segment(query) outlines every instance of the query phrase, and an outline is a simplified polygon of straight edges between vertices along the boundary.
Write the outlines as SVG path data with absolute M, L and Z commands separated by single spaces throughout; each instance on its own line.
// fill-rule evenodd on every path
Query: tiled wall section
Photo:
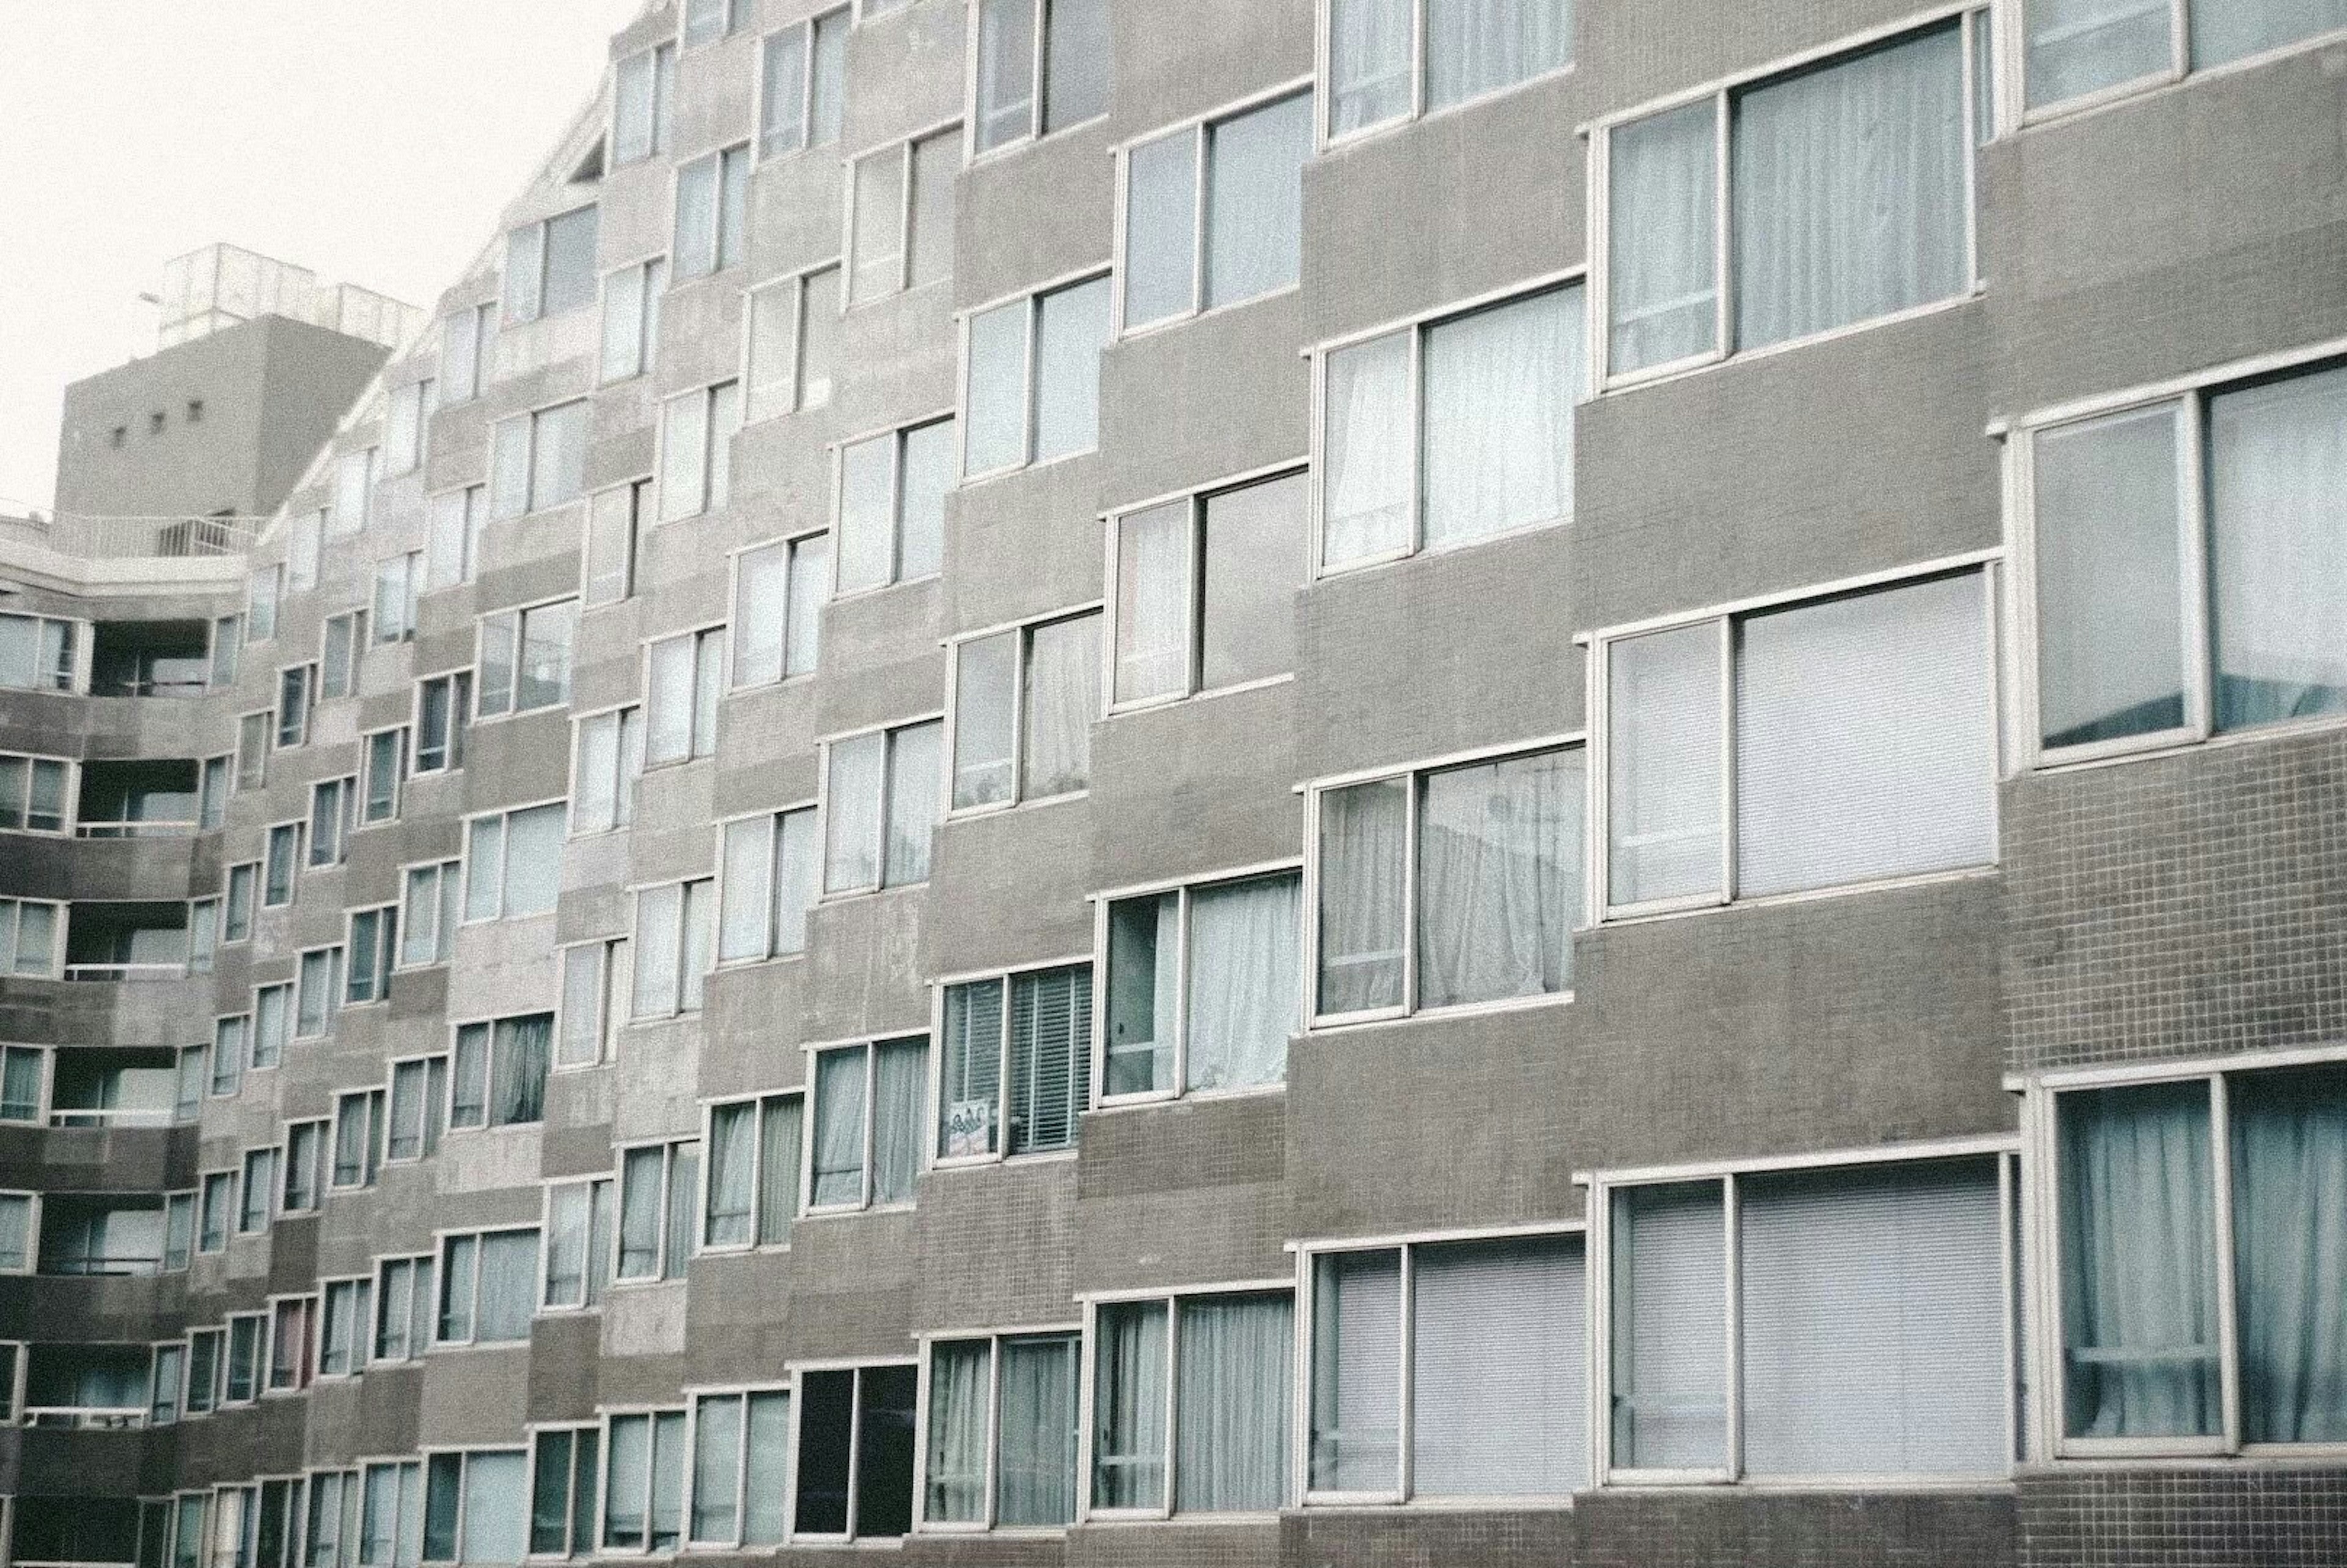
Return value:
M 2018 1568 L 2335 1568 L 2347 1562 L 2347 1470 L 2204 1471 L 2156 1469 L 2100 1471 L 2074 1470 L 2024 1476 L 2018 1488 L 2020 1545 Z

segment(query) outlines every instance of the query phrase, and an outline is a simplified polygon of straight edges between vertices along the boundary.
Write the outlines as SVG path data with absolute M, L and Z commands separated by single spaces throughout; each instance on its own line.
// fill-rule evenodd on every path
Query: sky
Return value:
M 323 282 L 354 282 L 428 309 L 491 238 L 500 210 L 533 174 L 597 87 L 610 35 L 641 13 L 644 0 L 0 0 L 0 500 L 47 506 L 53 495 L 60 395 L 66 384 L 154 350 L 155 311 L 137 297 L 156 291 L 166 260 L 220 240 L 313 269 Z

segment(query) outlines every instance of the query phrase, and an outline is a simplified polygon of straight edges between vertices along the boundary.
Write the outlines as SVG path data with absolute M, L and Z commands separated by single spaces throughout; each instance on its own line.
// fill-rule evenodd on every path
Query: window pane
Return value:
M 762 817 L 730 824 L 724 828 L 719 957 L 723 960 L 764 958 L 769 950 L 774 819 Z
M 716 267 L 719 159 L 714 154 L 686 164 L 678 169 L 675 190 L 675 221 L 672 251 L 677 276 L 686 279 L 707 275 Z
M 1326 361 L 1324 518 L 1323 559 L 1331 567 L 1408 549 L 1411 542 L 1410 494 L 1413 483 L 1412 393 L 1410 384 L 1410 334 L 1403 332 L 1330 354 Z
M 991 1343 L 983 1341 L 937 1345 L 930 1360 L 928 1430 L 924 1517 L 927 1522 L 979 1523 L 985 1521 L 989 1417 L 990 1401 Z
M 795 1532 L 801 1534 L 845 1534 L 848 1528 L 856 1372 L 851 1370 L 814 1370 L 802 1374 L 798 1457 L 795 1468 Z
M 810 1205 L 818 1207 L 863 1203 L 866 1051 L 859 1049 L 822 1053 L 817 1059 L 815 1083 L 815 1121 Z M 802 1476 L 802 1505 L 804 1509 L 805 1479 Z
M 1204 501 L 1204 589 L 1200 636 L 1201 685 L 1209 690 L 1288 672 L 1295 668 L 1295 600 L 1306 571 L 1306 519 L 1310 483 L 1299 474 L 1209 497 Z
M 518 1562 L 524 1553 L 526 1540 L 524 1499 L 526 1460 L 522 1451 L 472 1452 L 466 1456 L 463 1560 L 469 1563 L 503 1563 Z
M 1129 153 L 1124 271 L 1124 324 L 1129 330 L 1183 314 L 1195 308 L 1198 133 L 1186 131 L 1141 145 Z
M 956 180 L 960 163 L 961 141 L 958 131 L 950 131 L 913 144 L 912 156 L 911 231 L 907 238 L 907 272 L 909 287 L 917 288 L 950 276 L 955 239 Z
M 1089 1071 L 1092 1007 L 1092 971 L 1086 967 L 1016 977 L 1011 980 L 1007 1151 L 1011 1154 L 1074 1145 L 1078 1117 L 1089 1103 Z
M 1097 446 L 1100 354 L 1108 336 L 1111 282 L 1105 277 L 1039 297 L 1034 456 L 1036 462 L 1091 451 Z
M 2216 725 L 2221 730 L 2347 712 L 2347 619 L 2339 609 L 2347 593 L 2347 369 L 2334 369 L 2209 398 L 2209 421 Z
M 829 775 L 824 806 L 826 824 L 825 891 L 837 892 L 873 888 L 879 884 L 880 809 L 887 739 L 876 732 L 834 743 L 829 747 Z
M 968 381 L 963 405 L 967 424 L 964 473 L 977 475 L 1020 464 L 1026 458 L 1028 302 L 1020 301 L 972 316 L 968 323 Z
M 769 157 L 797 150 L 805 144 L 806 54 L 807 33 L 804 26 L 794 26 L 765 39 L 762 67 L 762 155 Z
M 1001 1348 L 996 1523 L 1009 1527 L 1061 1525 L 1074 1518 L 1074 1459 L 1077 1433 L 1077 1340 L 1069 1337 L 1004 1340 Z
M 1413 1255 L 1413 1490 L 1420 1496 L 1562 1496 L 1588 1484 L 1584 1282 L 1581 1243 L 1576 1237 L 1423 1245 Z
M 593 303 L 595 299 L 597 280 L 595 269 L 599 227 L 599 208 L 590 206 L 552 218 L 547 223 L 547 258 L 544 288 L 544 313 L 550 316 Z
M 1022 707 L 1023 796 L 1040 799 L 1082 790 L 1088 785 L 1091 727 L 1099 709 L 1099 615 L 1092 614 L 1040 626 L 1030 631 Z
M 876 1204 L 911 1202 L 920 1168 L 928 1073 L 928 1040 L 925 1038 L 884 1043 L 874 1049 L 873 1164 L 872 1200 Z
M 839 140 L 843 122 L 846 38 L 850 19 L 844 8 L 818 17 L 814 24 L 815 58 L 808 99 L 810 138 L 815 145 L 829 145 Z
M 2173 69 L 2172 8 L 2169 0 L 2030 0 L 2026 12 L 2025 71 L 2027 104 L 2032 108 L 2053 104 L 2152 75 L 2163 75 Z
M 649 654 L 645 762 L 653 765 L 682 761 L 694 753 L 696 638 L 689 634 L 653 642 Z
M 797 366 L 797 285 L 787 280 L 752 291 L 749 295 L 747 419 L 754 422 L 792 412 L 796 403 Z
M 1568 288 L 1438 324 L 1427 332 L 1425 356 L 1424 543 L 1437 549 L 1532 525 L 1569 519 L 1573 507 L 1574 405 L 1583 380 L 1581 291 Z
M 1316 1491 L 1386 1493 L 1399 1488 L 1401 1266 L 1398 1251 L 1323 1255 L 1314 1262 L 1309 1483 Z
M 2206 68 L 2274 49 L 2347 26 L 2347 5 L 2341 0 L 2250 0 L 2250 4 L 2194 5 L 2189 9 L 2191 63 L 2195 68 Z
M 1289 1038 L 1300 1024 L 1299 877 L 1283 876 L 1202 889 L 1192 896 L 1187 1021 L 1187 1090 L 1235 1089 L 1283 1081 Z
M 1613 1208 L 1612 1462 L 1623 1468 L 1713 1470 L 1726 1462 L 1724 1193 L 1717 1181 L 1616 1191 Z
M 1714 622 L 1621 641 L 1609 647 L 1609 900 L 1616 906 L 1719 893 L 1722 875 L 1721 632 Z
M 932 829 L 938 816 L 941 723 L 931 722 L 891 732 L 887 738 L 887 811 L 886 862 L 883 869 L 886 886 L 897 886 L 926 881 L 929 874 Z
M 808 913 L 821 896 L 821 854 L 816 811 L 811 807 L 783 814 L 776 824 L 779 839 L 774 889 L 774 951 L 779 955 L 805 951 Z
M 582 401 L 542 412 L 535 417 L 529 506 L 531 510 L 541 510 L 575 499 L 583 490 L 586 446 L 589 431 L 591 405 Z
M 1610 131 L 1610 370 L 1618 374 L 1713 351 L 1717 345 L 1716 261 L 1717 113 L 1708 99 Z
M 937 574 L 942 568 L 945 496 L 956 485 L 953 465 L 954 421 L 948 417 L 903 433 L 902 471 L 899 477 L 898 579 L 907 581 Z
M 632 267 L 610 274 L 605 288 L 600 374 L 603 381 L 616 381 L 635 375 L 646 369 L 646 347 L 642 329 L 646 302 L 646 269 Z
M 1180 897 L 1170 893 L 1151 897 L 1123 900 L 1112 905 L 1109 918 L 1108 995 L 1102 1091 L 1110 1096 L 1173 1090 L 1178 970 Z
M 2209 1098 L 2205 1081 L 2066 1093 L 2057 1101 L 2060 1284 L 2063 1296 L 2065 1431 L 2072 1437 L 2167 1437 L 2218 1434 L 2222 1429 Z
M 682 906 L 682 885 L 671 884 L 639 892 L 634 933 L 633 1017 L 641 1019 L 666 1016 L 678 1010 L 682 958 L 680 924 Z
M 977 76 L 977 108 L 976 149 L 983 152 L 1032 134 L 1035 89 L 1034 56 L 1036 9 L 1042 0 L 981 0 Z
M 1279 101 L 1208 128 L 1208 187 L 1204 212 L 1205 305 L 1211 309 L 1294 286 L 1301 274 L 1302 168 L 1312 154 L 1311 96 L 1307 93 Z
M 1167 1307 L 1161 1302 L 1105 1303 L 1098 1309 L 1094 1338 L 1094 1427 L 1096 1430 L 1092 1499 L 1093 1508 L 1156 1509 L 1165 1504 Z
M 1442 108 L 1559 68 L 1572 60 L 1572 0 L 1427 0 L 1427 99 L 1430 108 Z
M 1329 1015 L 1401 1006 L 1404 1000 L 1404 944 L 1407 939 L 1405 845 L 1409 789 L 1407 780 L 1390 779 L 1326 793 L 1320 804 L 1317 1012 Z
M 1043 129 L 1048 134 L 1105 114 L 1108 108 L 1111 71 L 1110 0 L 1046 0 L 1048 19 Z
M 939 1080 L 940 1158 L 986 1155 L 997 1151 L 997 1115 L 1001 1069 L 1003 981 L 988 980 L 957 985 L 948 989 L 945 999 Z
M 842 449 L 840 476 L 838 589 L 842 595 L 890 582 L 894 568 L 895 489 L 898 439 L 893 433 L 857 443 Z
M 819 665 L 822 607 L 830 594 L 832 545 L 830 536 L 824 535 L 799 541 L 790 547 L 786 640 L 783 653 L 783 672 L 785 677 L 812 673 Z
M 743 1396 L 702 1397 L 697 1402 L 693 1438 L 692 1491 L 691 1538 L 692 1542 L 733 1545 L 738 1522 Z
M 507 820 L 504 915 L 509 917 L 551 913 L 560 890 L 563 807 L 559 804 L 515 813 Z
M 1115 699 L 1122 702 L 1186 693 L 1190 681 L 1189 631 L 1194 571 L 1190 544 L 1190 503 L 1178 502 L 1120 518 L 1117 525 L 1118 625 Z M 1239 509 L 1230 545 L 1234 554 L 1245 555 L 1251 533 L 1245 510 Z M 1292 628 L 1282 626 L 1292 646 Z
M 1332 98 L 1330 135 L 1340 136 L 1409 114 L 1412 103 L 1413 0 L 1331 0 L 1328 28 L 1329 77 Z
M 744 1542 L 753 1545 L 778 1544 L 783 1538 L 791 1397 L 788 1392 L 754 1393 L 748 1397 L 747 1435 L 748 1453 L 744 1480 L 745 1506 L 742 1530 Z
M 2185 723 L 2187 682 L 2177 406 L 2167 405 L 2043 432 L 2034 445 L 2039 698 L 2042 743 L 2052 748 L 2174 730 Z
M 831 398 L 840 322 L 840 270 L 835 266 L 806 275 L 803 285 L 804 305 L 799 365 L 797 405 L 802 408 L 824 407 Z
M 1209 1512 L 1270 1510 L 1283 1506 L 1287 1493 L 1293 1338 L 1292 1303 L 1286 1295 L 1184 1300 L 1178 1339 L 1176 1512 Z
M 802 1099 L 795 1097 L 764 1102 L 760 1117 L 760 1142 L 755 1239 L 760 1245 L 781 1245 L 789 1239 L 791 1223 L 797 1210 L 801 1156 Z
M 705 390 L 698 390 L 668 399 L 663 405 L 661 476 L 661 519 L 666 521 L 694 516 L 705 509 L 708 499 L 709 447 L 709 401 Z
M 903 284 L 906 154 L 902 147 L 892 147 L 857 160 L 854 166 L 851 302 L 865 302 L 898 290 Z
M 2229 1082 L 2242 1437 L 2250 1442 L 2334 1442 L 2347 1437 L 2347 1392 L 2338 1327 L 2347 1317 L 2337 1259 L 2347 1245 L 2347 1074 L 2329 1067 L 2299 1071 L 2239 1075 Z

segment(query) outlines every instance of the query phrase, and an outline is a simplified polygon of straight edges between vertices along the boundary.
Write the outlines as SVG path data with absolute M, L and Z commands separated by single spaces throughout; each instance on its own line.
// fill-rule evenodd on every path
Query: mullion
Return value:
M 876 1173 L 875 1168 L 876 1140 L 876 1044 L 868 1041 L 863 1048 L 865 1083 L 863 1112 L 863 1156 L 862 1208 L 870 1209 L 876 1200 Z M 853 1470 L 851 1461 L 851 1505 L 853 1499 Z M 853 1536 L 853 1522 L 851 1517 L 849 1533 Z

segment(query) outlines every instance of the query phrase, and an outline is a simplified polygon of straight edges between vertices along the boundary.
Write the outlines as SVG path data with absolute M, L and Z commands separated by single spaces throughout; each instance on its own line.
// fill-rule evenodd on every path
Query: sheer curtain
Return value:
M 2059 1214 L 2067 1432 L 2074 1437 L 2207 1436 L 2222 1430 L 2209 1085 L 2196 1082 L 2068 1093 L 2059 1101 Z
M 1204 204 L 1205 253 L 1204 305 L 1211 309 L 1295 286 L 1300 276 L 1302 206 L 1300 172 L 1313 152 L 1312 97 L 1307 91 L 1209 127 L 1207 133 L 1208 186 Z
M 1190 503 L 1178 502 L 1124 518 L 1119 522 L 1117 657 L 1114 696 L 1121 702 L 1185 693 L 1190 679 L 1190 604 L 1194 583 Z
M 1780 342 L 1958 294 L 1967 286 L 1967 118 L 1963 91 L 1962 34 L 1953 25 L 1834 66 L 1738 94 L 1732 103 L 1737 343 L 1745 348 Z
M 1725 1463 L 1726 1413 L 1725 1212 L 1721 1184 L 1710 1181 L 1618 1190 L 1613 1207 L 1612 1439 L 1614 1464 L 1629 1468 L 1716 1469 Z
M 1197 221 L 1197 130 L 1190 129 L 1140 145 L 1128 155 L 1124 321 L 1128 330 L 1187 313 L 1195 304 L 1195 225 Z
M 493 1126 L 535 1122 L 542 1120 L 545 1085 L 552 1041 L 553 1015 L 538 1014 L 520 1019 L 502 1020 L 496 1025 L 497 1048 L 492 1054 L 492 1079 L 490 1088 L 490 1117 Z
M 1582 382 L 1580 289 L 1567 288 L 1437 324 L 1428 332 L 1425 351 L 1424 543 L 1430 550 L 1532 525 L 1569 518 L 1573 507 L 1573 407 Z
M 1074 1449 L 1076 1438 L 1076 1340 L 1066 1337 L 1005 1340 L 1001 1347 L 996 1523 L 1004 1526 L 1049 1526 L 1071 1522 L 1074 1514 Z
M 803 1098 L 793 1097 L 764 1102 L 761 1113 L 755 1239 L 760 1245 L 786 1242 L 796 1209 L 802 1140 Z
M 694 1542 L 732 1544 L 738 1517 L 743 1406 L 742 1395 L 703 1397 L 698 1400 L 693 1441 L 691 1539 Z
M 1382 1493 L 1393 1491 L 1399 1484 L 1401 1266 L 1398 1250 L 1325 1255 L 1316 1260 L 1313 1301 L 1309 1484 L 1317 1491 Z
M 1292 1300 L 1284 1295 L 1184 1300 L 1178 1343 L 1176 1512 L 1264 1512 L 1278 1508 L 1286 1501 L 1293 1340 Z
M 1102 617 L 1093 613 L 1038 627 L 1031 631 L 1025 677 L 1025 797 L 1033 799 L 1076 792 L 1088 784 L 1091 726 L 1100 709 L 1099 634 Z
M 866 1053 L 865 1049 L 825 1052 L 818 1057 L 815 1085 L 816 1119 L 811 1204 L 815 1206 L 859 1204 L 863 1197 Z
M 1410 787 L 1407 779 L 1389 779 L 1326 793 L 1321 806 L 1317 1011 L 1335 1015 L 1403 1004 L 1404 946 L 1408 938 L 1406 841 Z
M 826 892 L 851 891 L 876 886 L 879 877 L 880 800 L 883 783 L 886 738 L 876 732 L 833 743 L 829 749 L 829 774 L 823 808 L 827 832 L 825 879 Z
M 896 887 L 928 879 L 933 827 L 938 820 L 942 723 L 934 721 L 893 731 L 887 737 L 887 852 L 883 870 L 886 885 Z
M 1413 1481 L 1419 1496 L 1562 1496 L 1587 1484 L 1584 1255 L 1578 1236 L 1420 1245 L 1413 1257 Z
M 2211 397 L 2209 407 L 2209 466 L 2217 724 L 2228 728 L 2347 712 L 2347 369 L 2335 369 Z
M 753 1189 L 756 1153 L 755 1124 L 757 1112 L 753 1103 L 715 1107 L 711 1112 L 704 1228 L 707 1245 L 743 1245 L 753 1240 Z
M 813 672 L 819 665 L 822 612 L 829 596 L 832 551 L 832 537 L 826 534 L 798 541 L 790 547 L 785 635 L 781 674 L 794 676 Z
M 2167 74 L 2172 67 L 2172 6 L 2169 0 L 2031 0 L 2026 8 L 2025 71 L 2027 104 L 2032 108 L 2055 103 L 2150 76 Z M 2192 10 L 2243 8 L 2222 1 L 2218 5 L 2194 5 Z
M 1571 930 L 1580 914 L 1581 826 L 1585 772 L 1583 755 L 1577 748 L 1430 774 L 1419 802 L 1418 925 L 1419 1006 L 1437 1007 L 1561 992 L 1571 983 Z
M 925 1518 L 931 1522 L 979 1522 L 984 1520 L 990 1344 L 981 1341 L 938 1345 L 933 1354 L 930 1369 Z
M 2229 1081 L 2242 1435 L 2248 1442 L 2336 1442 L 2347 1440 L 2347 1345 L 2340 1327 L 2347 1319 L 2347 1277 L 2339 1261 L 2347 1251 L 2347 1071 L 2332 1067 L 2297 1072 L 2241 1075 Z
M 1192 896 L 1186 1087 L 1191 1090 L 1225 1089 L 1276 1082 L 1284 1079 L 1289 1037 L 1298 1026 L 1300 879 L 1288 875 L 1201 890 Z
M 1430 108 L 1441 108 L 1563 67 L 1572 57 L 1572 0 L 1427 0 L 1427 98 Z
M 1036 364 L 1032 459 L 1038 463 L 1093 449 L 1097 446 L 1101 352 L 1109 339 L 1111 282 L 1103 277 L 1037 297 Z
M 1717 350 L 1717 111 L 1708 99 L 1615 128 L 1609 134 L 1610 231 L 1610 368 L 1616 375 Z
M 1613 642 L 1607 650 L 1609 723 L 1609 900 L 1616 906 L 1719 893 L 1723 873 L 1722 687 L 1724 680 L 1721 625 L 1708 622 Z
M 1340 136 L 1408 114 L 1412 103 L 1413 0 L 1331 0 L 1329 16 L 1331 135 Z
M 482 1237 L 479 1280 L 479 1302 L 475 1337 L 483 1342 L 527 1339 L 538 1294 L 538 1231 L 533 1230 L 492 1233 Z
M 887 1043 L 875 1048 L 873 1153 L 873 1201 L 877 1204 L 910 1201 L 913 1196 L 920 1165 L 922 1110 L 926 1091 L 928 1044 L 925 1040 Z
M 777 1544 L 783 1540 L 790 1421 L 790 1395 L 786 1390 L 750 1394 L 746 1419 L 748 1455 L 744 1471 L 743 1535 L 745 1544 Z
M 1104 1509 L 1153 1509 L 1164 1504 L 1167 1321 L 1165 1306 L 1159 1302 L 1105 1304 L 1099 1310 L 1096 1327 L 1095 1423 L 1098 1434 L 1093 1486 L 1093 1506 Z
M 1327 357 L 1325 399 L 1324 560 L 1329 567 L 1408 549 L 1411 542 L 1409 512 L 1413 469 L 1411 333 L 1405 332 L 1332 353 Z

